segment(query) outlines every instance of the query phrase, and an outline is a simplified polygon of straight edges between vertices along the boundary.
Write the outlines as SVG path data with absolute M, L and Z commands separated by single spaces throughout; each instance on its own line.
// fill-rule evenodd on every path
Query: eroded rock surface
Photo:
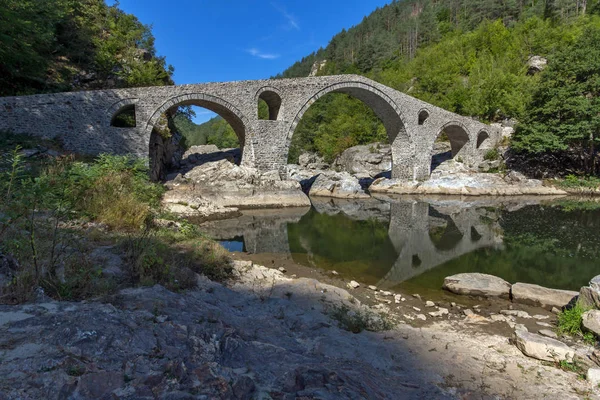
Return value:
M 369 145 L 361 145 L 352 147 L 346 150 L 334 161 L 333 165 L 336 169 L 344 171 L 357 176 L 368 176 L 373 178 L 383 173 L 391 171 L 392 167 L 391 146 L 387 144 L 374 143 Z
M 572 291 L 548 288 L 537 285 L 524 283 L 515 283 L 512 287 L 511 293 L 514 302 L 528 304 L 539 305 L 543 307 L 550 308 L 555 307 L 560 308 L 565 306 L 571 302 L 578 294 L 578 292 Z
M 516 330 L 514 337 L 515 345 L 526 355 L 540 360 L 557 362 L 560 361 L 566 361 L 571 362 L 575 353 L 573 349 L 558 340 L 525 331 L 526 330 Z
M 490 297 L 502 297 L 507 298 L 509 297 L 511 285 L 501 278 L 491 275 L 479 273 L 463 273 L 446 277 L 444 280 L 443 288 L 457 294 L 466 295 L 472 295 Z
M 226 213 L 222 208 L 252 208 L 309 206 L 310 202 L 307 196 L 302 192 L 300 184 L 291 180 L 282 180 L 278 171 L 270 171 L 262 174 L 256 169 L 237 165 L 226 159 L 221 159 L 217 161 L 208 161 L 194 167 L 165 184 L 170 190 L 165 197 L 171 211 L 193 215 Z M 177 205 L 184 205 L 193 204 L 189 209 L 181 209 Z

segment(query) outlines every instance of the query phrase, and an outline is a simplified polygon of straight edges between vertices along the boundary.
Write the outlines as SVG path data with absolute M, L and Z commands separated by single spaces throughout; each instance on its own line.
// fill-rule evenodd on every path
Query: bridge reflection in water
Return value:
M 244 251 L 255 254 L 289 255 L 296 263 L 315 268 L 335 270 L 348 276 L 361 277 L 364 282 L 376 284 L 379 288 L 388 288 L 411 279 L 451 260 L 483 248 L 502 249 L 503 235 L 496 209 L 481 201 L 465 202 L 453 200 L 424 201 L 404 198 L 396 199 L 351 201 L 331 199 L 313 199 L 313 209 L 256 210 L 245 212 L 243 216 L 235 219 L 209 222 L 203 225 L 203 229 L 217 240 L 243 242 Z M 230 248 L 241 249 L 239 244 Z

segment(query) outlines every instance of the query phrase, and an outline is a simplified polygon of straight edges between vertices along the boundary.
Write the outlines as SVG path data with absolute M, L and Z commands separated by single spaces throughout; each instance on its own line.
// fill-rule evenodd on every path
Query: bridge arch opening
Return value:
M 215 96 L 200 93 L 177 96 L 168 100 L 155 111 L 150 119 L 146 129 L 149 140 L 149 153 L 151 168 L 151 177 L 156 180 L 164 179 L 169 168 L 174 167 L 173 157 L 178 151 L 183 157 L 183 164 L 187 170 L 208 162 L 218 161 L 224 159 L 239 165 L 244 157 L 244 150 L 246 143 L 246 129 L 249 120 L 234 106 Z
M 307 99 L 290 126 L 287 137 L 288 155 L 288 163 L 298 163 L 301 153 L 319 153 L 329 164 L 334 161 L 343 162 L 342 152 L 351 147 L 361 145 L 367 146 L 366 151 L 373 154 L 373 158 L 381 159 L 379 173 L 375 169 L 369 172 L 371 178 L 382 176 L 388 177 L 412 179 L 414 149 L 400 110 L 393 100 L 377 88 L 361 82 L 345 82 L 329 86 Z
M 136 119 L 136 111 L 135 104 L 128 104 L 118 109 L 111 118 L 110 126 L 114 127 L 121 128 L 134 128 L 137 126 Z
M 432 172 L 447 161 L 454 159 L 459 162 L 463 162 L 461 154 L 470 139 L 466 128 L 461 124 L 454 121 L 443 126 L 436 138 L 433 144 L 431 153 L 430 172 Z
M 418 115 L 418 125 L 424 125 L 427 120 L 429 117 L 429 112 L 425 109 L 424 109 L 420 111 Z
M 483 131 L 480 131 L 477 137 L 477 143 L 476 145 L 477 149 L 481 149 L 480 148 L 484 149 L 488 148 L 488 146 L 491 142 L 489 133 L 487 131 L 481 130 Z
M 258 100 L 258 118 L 266 120 L 272 120 L 274 121 L 279 119 L 282 102 L 280 95 L 276 91 L 268 89 L 263 89 L 259 91 Z

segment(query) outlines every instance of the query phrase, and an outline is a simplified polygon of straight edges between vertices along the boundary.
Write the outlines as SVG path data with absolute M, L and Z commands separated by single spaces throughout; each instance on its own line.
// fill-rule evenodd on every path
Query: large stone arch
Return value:
M 356 81 L 350 81 L 332 84 L 322 89 L 310 97 L 301 107 L 287 130 L 286 141 L 286 158 L 290 148 L 292 137 L 301 119 L 312 104 L 325 95 L 331 93 L 344 93 L 360 100 L 370 107 L 381 120 L 385 126 L 392 149 L 392 178 L 403 179 L 414 179 L 414 145 L 411 136 L 407 130 L 407 124 L 400 109 L 394 100 L 375 86 Z
M 228 122 L 238 137 L 242 154 L 242 165 L 253 166 L 254 154 L 251 140 L 247 140 L 250 135 L 249 130 L 251 125 L 247 117 L 236 107 L 222 98 L 204 93 L 191 93 L 172 97 L 166 101 L 154 111 L 148 121 L 144 131 L 144 136 L 149 147 L 150 143 L 150 138 L 153 129 L 162 114 L 174 107 L 179 106 L 191 105 L 205 108 L 216 113 Z

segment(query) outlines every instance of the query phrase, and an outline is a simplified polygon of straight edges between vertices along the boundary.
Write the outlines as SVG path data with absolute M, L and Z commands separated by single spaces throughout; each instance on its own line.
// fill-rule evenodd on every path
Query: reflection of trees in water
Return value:
M 600 210 L 578 210 L 567 212 L 557 206 L 527 206 L 512 212 L 505 210 L 501 212 L 500 225 L 504 233 L 505 248 L 501 250 L 487 249 L 480 249 L 443 264 L 411 280 L 412 284 L 440 288 L 445 276 L 465 272 L 480 272 L 499 276 L 510 282 L 521 282 L 534 283 L 549 287 L 577 290 L 600 272 L 600 238 L 597 234 L 600 228 Z
M 310 267 L 317 267 L 329 270 L 334 269 L 339 272 L 357 276 L 371 277 L 370 280 L 381 277 L 391 268 L 397 257 L 397 253 L 389 238 L 387 224 L 375 219 L 359 220 L 351 219 L 341 213 L 333 215 L 320 214 L 313 209 L 301 218 L 299 222 L 288 225 L 288 238 L 293 259 L 297 262 Z

